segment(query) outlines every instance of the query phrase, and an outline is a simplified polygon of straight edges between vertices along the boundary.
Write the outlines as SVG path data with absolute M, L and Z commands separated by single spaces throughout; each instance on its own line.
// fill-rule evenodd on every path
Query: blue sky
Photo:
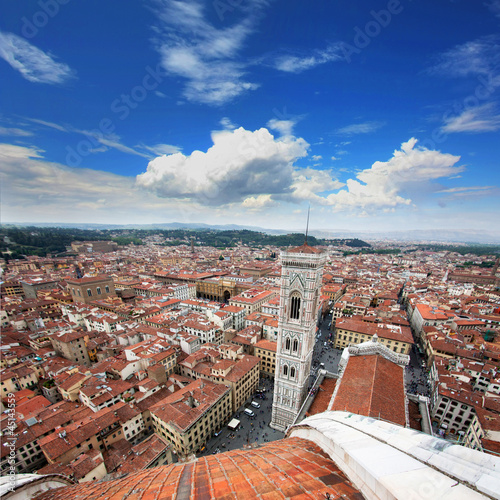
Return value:
M 312 2 L 292 0 L 144 0 L 140 2 L 107 1 L 43 0 L 3 3 L 0 24 L 0 155 L 2 222 L 155 223 L 175 221 L 254 225 L 271 228 L 302 229 L 307 208 L 311 204 L 311 228 L 336 230 L 469 229 L 492 231 L 499 235 L 500 81 L 500 0 L 440 0 L 319 0 Z

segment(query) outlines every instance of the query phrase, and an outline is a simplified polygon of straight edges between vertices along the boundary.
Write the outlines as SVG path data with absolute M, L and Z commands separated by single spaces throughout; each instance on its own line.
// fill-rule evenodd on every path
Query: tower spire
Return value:
M 306 227 L 305 238 L 305 244 L 307 245 L 308 227 L 309 223 L 310 205 L 308 207 L 308 211 Z

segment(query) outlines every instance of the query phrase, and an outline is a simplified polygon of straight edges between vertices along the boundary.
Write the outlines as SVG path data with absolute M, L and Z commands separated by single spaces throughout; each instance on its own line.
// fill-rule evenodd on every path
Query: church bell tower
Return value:
M 275 379 L 271 427 L 284 432 L 294 421 L 306 397 L 314 346 L 318 311 L 320 300 L 323 270 L 327 258 L 324 252 L 305 243 L 301 246 L 287 250 L 281 254 L 282 267 Z

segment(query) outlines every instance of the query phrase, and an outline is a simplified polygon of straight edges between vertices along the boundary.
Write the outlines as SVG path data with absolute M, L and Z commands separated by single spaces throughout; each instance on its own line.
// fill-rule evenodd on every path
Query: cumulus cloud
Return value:
M 271 194 L 262 194 L 255 197 L 253 196 L 246 198 L 242 203 L 242 207 L 252 210 L 260 210 L 264 208 L 267 208 L 276 204 L 276 201 L 272 199 Z
M 416 191 L 420 187 L 424 187 L 428 191 L 430 182 L 436 179 L 453 176 L 463 171 L 464 167 L 454 165 L 459 161 L 460 157 L 416 146 L 417 140 L 413 138 L 401 145 L 401 150 L 394 151 L 392 158 L 386 162 L 376 161 L 371 168 L 363 170 L 353 179 L 347 180 L 347 188 L 327 196 L 327 202 L 336 209 L 351 209 L 356 210 L 389 208 L 401 205 L 410 205 L 413 201 L 405 196 L 409 190 Z
M 495 103 L 486 103 L 486 104 L 469 109 L 463 111 L 460 115 L 456 116 L 448 117 L 441 129 L 444 133 L 454 133 L 467 132 L 472 133 L 497 131 L 500 127 L 500 114 L 497 112 Z
M 15 69 L 20 72 L 23 77 L 29 81 L 37 83 L 58 84 L 64 83 L 75 75 L 67 64 L 61 63 L 56 61 L 51 54 L 45 52 L 26 41 L 25 39 L 12 33 L 4 32 L 0 32 L 0 56 Z
M 191 101 L 214 105 L 221 105 L 246 92 L 257 88 L 258 84 L 247 80 L 244 64 L 237 60 L 246 40 L 253 32 L 259 5 L 240 22 L 221 28 L 217 28 L 207 20 L 204 5 L 198 1 L 162 0 L 158 15 L 161 24 L 157 27 L 159 34 L 156 40 L 156 48 L 160 54 L 162 67 L 171 74 L 185 79 L 184 97 Z
M 332 172 L 328 170 L 316 170 L 312 168 L 306 168 L 304 169 L 296 170 L 293 175 L 294 180 L 292 185 L 293 193 L 293 198 L 298 201 L 305 200 L 320 204 L 326 204 L 326 199 L 318 194 L 330 191 L 337 190 L 346 185 L 334 178 Z
M 212 133 L 213 146 L 205 152 L 195 151 L 187 156 L 181 153 L 156 158 L 149 163 L 146 172 L 137 176 L 137 185 L 153 192 L 162 197 L 194 200 L 201 204 L 210 205 L 221 205 L 231 203 L 242 202 L 248 198 L 258 200 L 259 195 L 281 195 L 290 194 L 294 171 L 294 160 L 306 156 L 309 145 L 302 138 L 286 137 L 277 140 L 265 127 L 255 131 L 247 131 L 241 127 L 232 131 L 218 131 Z

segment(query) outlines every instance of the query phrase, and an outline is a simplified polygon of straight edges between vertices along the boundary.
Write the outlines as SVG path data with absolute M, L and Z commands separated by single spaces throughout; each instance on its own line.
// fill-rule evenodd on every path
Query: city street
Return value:
M 284 433 L 273 429 L 269 427 L 272 414 L 273 387 L 273 382 L 265 379 L 261 379 L 260 384 L 260 388 L 265 388 L 264 399 L 259 398 L 255 395 L 232 416 L 241 422 L 239 428 L 234 431 L 228 429 L 227 425 L 223 428 L 220 434 L 211 438 L 206 445 L 206 449 L 197 456 L 203 456 L 215 453 L 219 450 L 221 452 L 234 449 L 240 449 L 247 445 L 257 443 L 261 444 L 266 442 L 278 440 L 284 438 Z M 249 408 L 254 412 L 255 416 L 251 418 L 244 413 L 245 408 Z M 258 410 L 250 405 L 253 400 L 262 406 Z
M 331 373 L 337 373 L 338 364 L 342 353 L 342 351 L 333 347 L 333 332 L 331 332 L 329 326 L 333 316 L 329 313 L 321 322 L 319 327 L 318 336 L 315 344 L 309 386 L 311 386 L 316 378 L 318 369 L 321 367 L 320 364 L 323 363 L 326 370 Z
M 410 353 L 410 362 L 406 369 L 407 391 L 412 394 L 420 394 L 425 396 L 429 396 L 430 387 L 429 385 L 427 371 L 422 365 L 424 358 L 418 350 L 417 344 L 415 344 Z

